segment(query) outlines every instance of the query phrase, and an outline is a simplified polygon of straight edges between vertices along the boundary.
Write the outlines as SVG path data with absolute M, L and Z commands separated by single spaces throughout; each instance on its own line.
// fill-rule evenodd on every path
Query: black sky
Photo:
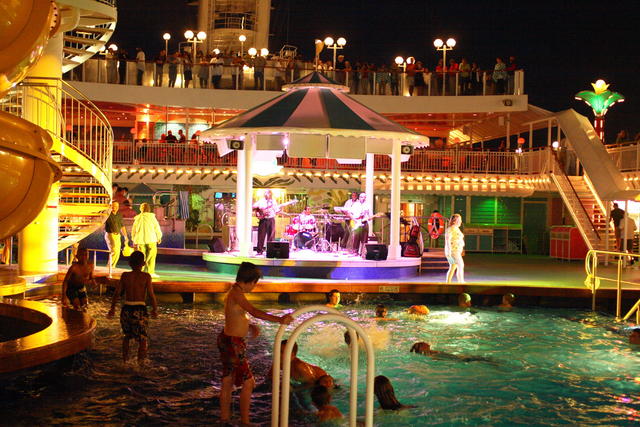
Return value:
M 590 83 L 601 77 L 611 84 L 611 89 L 625 95 L 627 101 L 614 107 L 607 115 L 607 140 L 611 142 L 618 130 L 624 128 L 633 135 L 640 130 L 638 119 L 640 112 L 640 57 L 638 45 L 640 30 L 640 1 L 612 0 L 599 2 L 587 0 L 559 1 L 524 1 L 502 0 L 449 1 L 309 0 L 272 0 L 270 51 L 277 51 L 286 42 L 297 46 L 305 57 L 312 58 L 314 39 L 331 35 L 335 37 L 344 36 L 348 43 L 343 54 L 353 61 L 362 59 L 374 63 L 391 62 L 396 55 L 413 55 L 432 69 L 439 57 L 432 44 L 435 38 L 454 37 L 458 43 L 453 53 L 454 58 L 466 57 L 470 62 L 476 61 L 484 68 L 492 67 L 496 56 L 515 55 L 525 69 L 525 89 L 532 104 L 554 111 L 571 108 L 591 117 L 590 108 L 572 98 L 576 92 L 590 88 Z M 169 31 L 177 41 L 187 28 L 195 29 L 198 8 L 183 0 L 120 0 L 118 25 L 113 39 L 118 45 L 131 50 L 139 45 L 151 56 L 163 47 L 162 33 Z

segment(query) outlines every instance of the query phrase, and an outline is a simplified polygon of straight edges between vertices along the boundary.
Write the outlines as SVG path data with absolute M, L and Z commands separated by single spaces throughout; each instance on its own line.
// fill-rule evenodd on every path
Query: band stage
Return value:
M 272 258 L 266 258 L 262 256 L 242 257 L 235 253 L 217 253 L 207 252 L 202 255 L 208 269 L 212 272 L 235 275 L 239 264 L 246 261 L 259 266 L 265 276 L 278 277 L 328 279 L 348 280 L 387 279 L 413 278 L 417 276 L 421 262 L 421 258 L 402 258 L 394 260 L 369 260 L 343 253 L 321 253 L 309 250 L 291 251 L 288 259 Z

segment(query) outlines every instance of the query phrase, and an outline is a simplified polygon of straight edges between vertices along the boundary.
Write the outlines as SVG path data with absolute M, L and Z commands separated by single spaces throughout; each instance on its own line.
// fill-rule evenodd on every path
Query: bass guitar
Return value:
M 356 231 L 369 221 L 375 218 L 382 217 L 386 215 L 385 213 L 376 213 L 376 214 L 368 216 L 361 216 L 356 218 L 352 218 L 350 221 L 350 226 L 352 231 Z
M 254 210 L 258 219 L 268 218 L 268 211 L 273 210 L 276 214 L 283 207 L 297 203 L 298 201 L 297 199 L 293 199 L 291 200 L 281 204 L 276 204 L 274 203 L 270 208 L 266 208 L 254 207 Z

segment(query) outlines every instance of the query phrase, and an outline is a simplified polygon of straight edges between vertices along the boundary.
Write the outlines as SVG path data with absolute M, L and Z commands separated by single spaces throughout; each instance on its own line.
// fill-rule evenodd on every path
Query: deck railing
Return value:
M 315 64 L 307 62 L 297 62 L 295 67 L 284 67 L 277 61 L 269 60 L 264 68 L 262 78 L 257 79 L 249 57 L 241 72 L 239 66 L 226 64 L 214 70 L 214 65 L 207 63 L 197 63 L 192 65 L 191 70 L 192 80 L 185 81 L 184 64 L 178 64 L 175 74 L 170 73 L 168 64 L 158 64 L 146 60 L 140 83 L 138 79 L 137 62 L 132 60 L 122 61 L 105 57 L 90 59 L 72 71 L 68 76 L 69 80 L 86 82 L 169 87 L 171 81 L 175 82 L 173 87 L 244 90 L 261 90 L 280 91 L 282 85 L 293 81 L 313 71 Z M 321 71 L 339 83 L 350 87 L 351 94 L 366 95 L 406 96 L 410 94 L 421 96 L 508 95 L 524 95 L 524 71 L 518 70 L 506 80 L 504 93 L 498 93 L 498 88 L 492 79 L 492 70 L 472 72 L 467 76 L 462 76 L 460 72 L 428 72 L 420 73 L 423 83 L 415 85 L 415 76 L 404 73 L 400 70 L 388 70 L 365 72 L 335 70 Z M 445 90 L 443 94 L 443 79 L 445 79 Z
M 402 171 L 407 172 L 509 174 L 525 175 L 541 173 L 544 169 L 547 159 L 546 149 L 528 151 L 522 153 L 481 151 L 416 149 L 407 162 L 402 162 Z M 154 165 L 236 167 L 238 154 L 232 152 L 223 157 L 219 156 L 216 146 L 212 144 L 185 143 L 133 142 L 115 142 L 114 147 L 114 165 L 124 166 L 135 165 Z M 342 164 L 333 159 L 294 158 L 283 156 L 278 159 L 278 164 L 287 168 L 300 169 L 365 170 L 365 162 L 358 164 Z M 391 171 L 391 158 L 386 155 L 376 155 L 374 167 L 375 171 Z

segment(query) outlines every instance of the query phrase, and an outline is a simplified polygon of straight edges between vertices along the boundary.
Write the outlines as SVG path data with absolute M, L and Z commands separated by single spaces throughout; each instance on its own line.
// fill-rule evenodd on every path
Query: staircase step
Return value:
M 99 28 L 87 26 L 79 25 L 74 30 L 74 32 L 81 33 L 102 34 L 106 34 L 113 33 L 113 30 L 106 28 Z
M 72 182 L 66 181 L 68 182 L 61 182 L 60 184 L 61 188 L 68 187 L 102 187 L 102 184 L 93 182 Z
M 76 197 L 90 197 L 103 198 L 107 198 L 111 199 L 111 195 L 103 193 L 91 193 L 71 192 L 60 192 L 60 197 L 65 197 L 69 198 Z
M 91 52 L 86 51 L 82 49 L 73 48 L 68 46 L 64 46 L 63 50 L 65 54 L 68 54 L 72 56 L 82 56 Z
M 82 37 L 69 35 L 70 34 L 65 33 L 64 37 L 64 41 L 70 43 L 81 44 L 85 45 L 90 46 L 94 45 L 96 40 L 95 38 Z

